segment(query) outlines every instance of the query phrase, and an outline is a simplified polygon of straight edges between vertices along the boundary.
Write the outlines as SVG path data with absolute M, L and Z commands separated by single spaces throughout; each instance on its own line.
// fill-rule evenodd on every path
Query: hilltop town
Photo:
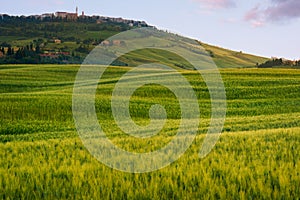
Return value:
M 111 45 L 106 39 L 120 32 L 139 27 L 151 27 L 145 22 L 125 19 L 100 16 L 95 15 L 91 16 L 85 15 L 84 10 L 79 15 L 79 10 L 77 6 L 75 12 L 68 12 L 58 11 L 54 13 L 45 13 L 40 15 L 20 16 L 12 16 L 5 14 L 0 14 L 0 63 L 51 63 L 55 64 L 64 63 L 81 63 L 85 57 L 93 48 L 101 43 Z M 114 43 L 119 43 L 122 41 L 111 41 Z
M 126 19 L 124 19 L 120 17 L 118 18 L 101 16 L 95 15 L 91 16 L 85 15 L 85 13 L 83 10 L 80 15 L 78 7 L 76 7 L 76 10 L 73 14 L 72 12 L 58 11 L 54 13 L 46 13 L 39 15 L 34 15 L 26 16 L 22 15 L 17 17 L 24 18 L 35 19 L 37 20 L 46 21 L 58 19 L 61 19 L 69 21 L 76 21 L 85 19 L 94 20 L 95 20 L 97 24 L 105 23 L 108 22 L 117 23 L 121 23 L 126 24 L 131 27 L 149 27 L 149 25 L 144 21 L 138 21 Z M 6 14 L 0 14 L 0 20 L 2 20 L 6 18 L 7 17 L 13 17 Z

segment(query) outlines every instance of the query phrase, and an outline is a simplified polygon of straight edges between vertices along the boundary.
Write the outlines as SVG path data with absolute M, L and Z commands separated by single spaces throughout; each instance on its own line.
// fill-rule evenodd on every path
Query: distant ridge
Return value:
M 91 50 L 96 46 L 111 36 L 123 31 L 129 30 L 133 28 L 142 27 L 151 27 L 146 22 L 119 18 L 115 18 L 100 16 L 90 16 L 84 15 L 78 16 L 78 9 L 76 13 L 68 13 L 76 18 L 69 17 L 67 12 L 53 13 L 47 13 L 39 15 L 23 16 L 10 16 L 6 14 L 0 14 L 0 64 L 21 64 L 25 63 L 32 64 L 39 63 L 68 64 L 80 64 Z M 207 50 L 219 68 L 224 68 L 255 67 L 267 61 L 267 58 L 229 50 L 200 42 L 198 43 Z M 160 59 L 161 57 L 151 53 L 151 58 L 147 53 L 142 56 L 144 60 Z M 126 65 L 130 62 L 139 63 L 132 57 L 127 57 L 122 65 Z
M 77 10 L 76 13 L 71 13 L 63 11 L 58 11 L 54 13 L 46 13 L 38 15 L 29 15 L 27 16 L 23 15 L 17 16 L 5 14 L 0 14 L 0 20 L 13 19 L 22 19 L 46 21 L 64 19 L 62 20 L 70 21 L 74 21 L 86 19 L 89 20 L 97 20 L 98 24 L 107 22 L 118 23 L 123 23 L 128 25 L 132 27 L 136 26 L 137 27 L 152 27 L 145 22 L 146 21 L 141 21 L 128 19 L 124 19 L 120 17 L 116 18 L 117 17 L 111 17 L 96 15 L 88 16 L 90 15 L 85 15 L 83 10 L 81 15 L 78 15 Z

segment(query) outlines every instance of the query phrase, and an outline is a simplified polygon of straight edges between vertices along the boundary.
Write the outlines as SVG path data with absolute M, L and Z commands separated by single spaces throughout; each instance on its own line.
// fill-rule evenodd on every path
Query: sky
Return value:
M 47 13 L 52 13 L 59 11 L 75 12 L 76 6 L 87 15 L 97 15 L 139 20 L 146 21 L 148 24 L 153 25 L 160 29 L 166 30 L 199 40 L 205 43 L 223 47 L 225 48 L 268 57 L 283 57 L 289 59 L 300 59 L 300 37 L 298 36 L 300 32 L 300 0 L 196 0 L 153 0 L 149 1 L 127 0 L 25 0 L 10 0 L 3 2 L 0 8 L 0 13 L 14 15 L 29 15 Z

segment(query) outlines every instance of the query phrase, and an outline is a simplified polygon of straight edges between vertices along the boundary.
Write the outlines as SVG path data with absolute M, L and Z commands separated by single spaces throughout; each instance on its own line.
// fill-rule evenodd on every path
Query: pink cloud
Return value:
M 264 22 L 260 21 L 252 21 L 251 23 L 252 27 L 257 28 L 257 27 L 261 27 L 265 25 Z
M 272 0 L 277 3 L 276 4 L 266 9 L 265 12 L 267 19 L 270 20 L 275 21 L 284 19 L 299 18 L 300 16 L 300 1 L 298 0 Z
M 247 12 L 244 18 L 244 19 L 248 21 L 259 18 L 260 16 L 259 5 L 256 6 Z
M 264 25 L 265 24 L 264 21 L 261 10 L 260 9 L 260 5 L 258 5 L 256 6 L 247 12 L 244 17 L 244 20 L 249 21 L 251 23 L 252 27 L 260 27 Z
M 234 0 L 194 0 L 192 1 L 198 2 L 202 4 L 206 7 L 211 9 L 220 8 L 228 8 L 235 7 L 235 4 Z
M 255 27 L 262 26 L 268 22 L 279 22 L 300 18 L 300 1 L 298 0 L 271 0 L 271 5 L 270 5 L 265 8 L 261 8 L 260 4 L 256 6 L 247 12 L 244 17 L 245 20 L 250 22 Z

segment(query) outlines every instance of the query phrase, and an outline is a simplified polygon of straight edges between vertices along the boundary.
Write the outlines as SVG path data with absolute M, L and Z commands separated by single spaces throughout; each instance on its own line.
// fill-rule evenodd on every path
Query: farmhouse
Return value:
M 119 40 L 114 40 L 112 41 L 113 45 L 118 46 L 120 46 L 122 42 Z
M 101 44 L 105 46 L 109 46 L 110 44 L 111 43 L 107 40 L 106 40 L 101 43 Z
M 60 39 L 56 39 L 55 38 L 54 43 L 59 44 L 61 44 L 61 40 Z

